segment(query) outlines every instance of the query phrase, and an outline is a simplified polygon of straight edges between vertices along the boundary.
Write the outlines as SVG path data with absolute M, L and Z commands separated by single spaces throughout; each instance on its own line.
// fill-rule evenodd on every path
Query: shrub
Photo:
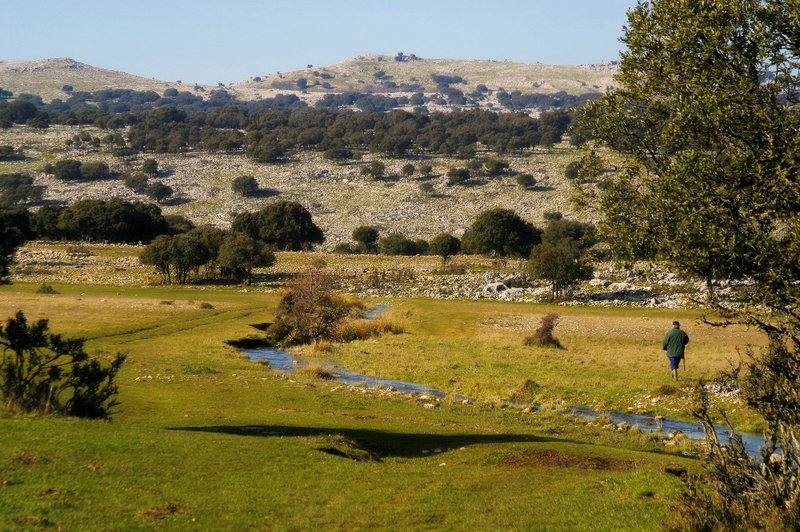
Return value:
M 356 254 L 360 252 L 359 245 L 348 242 L 340 242 L 335 245 L 333 249 L 333 253 L 340 254 Z
M 0 145 L 0 161 L 7 161 L 16 159 L 20 157 L 17 151 L 10 145 Z
M 404 164 L 401 170 L 402 174 L 408 177 L 412 176 L 415 172 L 416 170 L 413 164 L 409 163 L 405 163 L 407 164 Z
M 353 230 L 352 236 L 353 240 L 357 242 L 368 252 L 373 252 L 377 251 L 377 242 L 379 238 L 379 232 L 377 228 L 370 226 L 360 226 Z
M 323 152 L 323 158 L 333 161 L 343 161 L 353 159 L 355 156 L 354 151 L 350 149 L 345 147 L 329 148 Z
M 537 183 L 537 181 L 532 174 L 526 173 L 521 173 L 523 174 L 518 174 L 515 178 L 516 183 L 523 188 L 528 189 L 535 187 Z
M 385 164 L 380 161 L 372 161 L 360 169 L 362 175 L 371 177 L 377 180 L 383 178 L 385 174 L 386 170 Z
M 56 162 L 52 165 L 45 167 L 45 171 L 52 174 L 56 179 L 71 181 L 76 180 L 80 180 L 83 176 L 81 169 L 81 164 L 79 161 L 71 159 L 65 159 Z
M 508 172 L 510 168 L 509 163 L 505 161 L 496 159 L 487 159 L 483 164 L 484 169 L 486 173 L 490 176 L 497 176 L 502 175 Z
M 428 163 L 424 163 L 419 165 L 419 172 L 421 176 L 427 177 L 431 175 L 433 171 L 433 166 Z
M 152 199 L 156 201 L 161 202 L 173 194 L 173 189 L 169 186 L 163 183 L 159 182 L 155 182 L 147 185 L 144 191 L 145 195 Z
M 80 168 L 81 178 L 87 180 L 101 180 L 111 178 L 111 172 L 108 166 L 108 164 L 102 161 L 89 161 L 81 163 Z
M 549 313 L 542 317 L 539 326 L 532 335 L 528 336 L 524 339 L 524 345 L 529 346 L 557 348 L 562 348 L 560 341 L 554 337 L 554 330 L 560 318 L 556 313 Z
M 130 189 L 139 194 L 144 194 L 147 189 L 148 183 L 148 177 L 143 174 L 130 174 L 124 177 L 123 183 L 126 187 Z
M 541 231 L 520 217 L 513 211 L 506 209 L 496 208 L 485 211 L 478 215 L 462 239 L 462 248 L 466 253 L 499 256 L 528 256 L 533 246 L 541 242 Z
M 232 223 L 233 230 L 243 233 L 270 246 L 274 249 L 296 251 L 309 248 L 314 244 L 318 244 L 324 242 L 324 235 L 322 231 L 313 221 L 311 214 L 300 203 L 285 201 L 278 201 L 254 213 L 242 213 L 235 216 Z
M 378 242 L 378 247 L 381 254 L 395 256 L 402 255 L 409 256 L 418 254 L 419 250 L 417 244 L 413 240 L 406 238 L 403 234 L 395 233 L 382 238 Z
M 42 187 L 33 185 L 33 177 L 25 173 L 13 173 L 9 174 L 0 174 L 0 208 L 13 207 L 17 205 L 23 205 L 31 201 L 36 201 L 41 199 L 43 190 Z
M 548 211 L 543 214 L 543 216 L 544 220 L 549 221 L 557 221 L 563 219 L 563 214 L 559 211 Z
M 450 186 L 461 185 L 466 183 L 470 180 L 471 176 L 470 171 L 465 168 L 451 168 L 447 173 L 447 185 Z
M 0 327 L 0 344 L 3 348 L 0 364 L 0 393 L 7 409 L 13 412 L 35 412 L 44 414 L 55 412 L 86 418 L 108 418 L 112 408 L 119 404 L 115 398 L 118 392 L 115 379 L 125 360 L 126 356 L 118 353 L 107 367 L 90 358 L 84 350 L 84 339 L 65 340 L 60 335 L 50 333 L 48 321 L 43 319 L 29 326 L 23 311 L 18 311 L 14 317 L 8 319 L 4 327 Z
M 447 233 L 441 233 L 433 238 L 430 243 L 430 252 L 435 255 L 442 257 L 443 263 L 446 263 L 449 258 L 459 252 L 461 248 L 461 243 L 459 239 Z
M 37 294 L 50 295 L 54 295 L 59 293 L 52 285 L 48 284 L 41 284 L 36 291 Z
M 142 166 L 142 172 L 147 175 L 154 177 L 158 176 L 159 172 L 158 162 L 155 159 L 149 158 L 143 161 Z
M 580 161 L 572 161 L 567 164 L 565 168 L 564 174 L 567 179 L 572 180 L 576 180 L 579 176 L 581 165 Z
M 168 225 L 168 234 L 174 235 L 187 232 L 195 228 L 194 224 L 188 219 L 180 215 L 165 215 L 165 219 Z
M 233 191 L 245 197 L 249 196 L 253 196 L 257 194 L 259 187 L 257 180 L 251 176 L 238 176 L 233 181 L 231 187 Z
M 337 281 L 331 275 L 320 270 L 310 270 L 299 275 L 290 285 L 277 307 L 274 321 L 267 330 L 267 337 L 277 345 L 292 345 L 306 343 L 321 339 L 330 339 L 339 322 L 348 315 L 353 307 L 351 303 L 333 292 Z

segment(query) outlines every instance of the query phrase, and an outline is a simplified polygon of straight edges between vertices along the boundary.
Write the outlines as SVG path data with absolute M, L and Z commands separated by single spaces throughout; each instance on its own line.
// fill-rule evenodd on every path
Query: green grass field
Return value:
M 469 405 L 443 400 L 438 408 L 426 410 L 418 400 L 350 390 L 330 382 L 282 377 L 246 359 L 224 341 L 258 333 L 249 324 L 269 321 L 279 294 L 231 287 L 103 286 L 53 283 L 59 295 L 37 295 L 35 283 L 0 287 L 0 317 L 24 308 L 29 317 L 49 316 L 54 331 L 89 337 L 88 349 L 102 357 L 124 350 L 130 356 L 120 376 L 120 406 L 112 422 L 86 421 L 58 417 L 0 416 L 0 529 L 58 527 L 68 529 L 189 528 L 439 528 L 658 529 L 670 521 L 670 508 L 680 491 L 680 481 L 664 468 L 695 468 L 699 462 L 675 454 L 647 435 L 605 430 L 560 413 L 564 406 L 579 404 L 687 415 L 686 390 L 660 396 L 653 391 L 670 382 L 658 341 L 674 316 L 685 321 L 693 339 L 688 377 L 692 380 L 723 368 L 736 349 L 759 339 L 746 331 L 712 329 L 696 324 L 697 313 L 626 309 L 556 308 L 563 318 L 557 332 L 566 349 L 556 350 L 522 347 L 522 338 L 548 308 L 535 305 L 464 301 L 390 300 L 390 317 L 404 324 L 406 333 L 336 346 L 328 353 L 299 347 L 298 354 L 333 360 L 353 370 L 412 381 L 474 396 L 478 401 Z M 541 386 L 530 398 L 546 405 L 539 414 L 499 408 L 496 401 L 514 394 L 530 378 Z M 733 403 L 734 417 L 743 427 L 757 426 L 758 420 Z

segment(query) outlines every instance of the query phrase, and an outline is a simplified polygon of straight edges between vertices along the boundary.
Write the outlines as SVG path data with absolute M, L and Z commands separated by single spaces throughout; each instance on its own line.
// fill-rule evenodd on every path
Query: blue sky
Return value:
M 575 64 L 615 60 L 620 49 L 619 39 L 627 10 L 635 4 L 635 0 L 316 0 L 213 1 L 199 0 L 132 0 L 122 1 L 0 0 L 0 59 L 30 59 L 48 57 L 70 57 L 94 65 L 167 80 L 197 81 L 203 83 L 230 82 L 261 74 L 333 63 L 364 53 L 394 53 L 401 50 L 424 57 L 477 58 Z

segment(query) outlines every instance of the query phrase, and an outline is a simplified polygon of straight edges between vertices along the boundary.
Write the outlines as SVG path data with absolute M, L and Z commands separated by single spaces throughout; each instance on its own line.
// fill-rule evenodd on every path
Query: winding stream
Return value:
M 411 382 L 389 379 L 361 374 L 331 364 L 333 368 L 331 374 L 334 380 L 349 385 L 378 389 L 386 389 L 409 394 L 426 395 L 440 399 L 449 395 L 457 400 L 473 401 L 470 398 L 456 394 L 449 394 L 439 389 Z M 663 431 L 667 433 L 678 432 L 685 434 L 688 438 L 696 440 L 705 438 L 705 432 L 701 424 L 664 417 L 659 417 L 643 414 L 635 414 L 613 411 L 604 413 L 616 424 L 624 423 L 637 426 L 644 432 Z M 251 360 L 268 363 L 271 369 L 279 373 L 292 374 L 305 363 L 287 351 L 271 347 L 243 348 L 243 353 Z M 765 441 L 763 435 L 751 433 L 740 433 L 746 450 L 751 457 L 758 458 L 760 449 Z M 602 415 L 588 406 L 576 406 L 571 409 L 572 413 L 584 419 L 595 420 Z M 362 314 L 367 320 L 376 318 L 388 310 L 389 306 L 385 304 L 380 304 Z M 729 437 L 729 429 L 717 425 L 715 429 L 722 442 L 727 441 Z M 528 406 L 535 406 L 507 400 L 502 402 L 503 406 L 523 407 Z

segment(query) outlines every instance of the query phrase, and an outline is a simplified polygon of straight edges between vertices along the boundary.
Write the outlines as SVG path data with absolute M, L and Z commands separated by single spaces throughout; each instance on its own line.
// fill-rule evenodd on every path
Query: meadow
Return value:
M 120 405 L 112 421 L 90 421 L 56 417 L 2 415 L 0 423 L 0 528 L 59 526 L 68 529 L 205 527 L 213 529 L 254 528 L 447 528 L 654 529 L 668 524 L 682 484 L 675 474 L 700 467 L 687 446 L 665 447 L 660 439 L 633 431 L 611 430 L 579 420 L 567 412 L 570 405 L 589 404 L 599 408 L 646 411 L 688 418 L 691 381 L 726 368 L 738 349 L 760 342 L 757 334 L 744 330 L 716 329 L 701 325 L 699 312 L 516 304 L 491 301 L 445 301 L 403 298 L 364 302 L 390 304 L 386 317 L 402 325 L 404 333 L 331 346 L 327 351 L 308 346 L 295 349 L 297 355 L 336 363 L 359 372 L 421 383 L 475 398 L 468 404 L 446 398 L 434 408 L 425 408 L 420 399 L 351 388 L 301 375 L 285 377 L 247 359 L 225 341 L 261 334 L 250 325 L 270 321 L 280 293 L 271 286 L 154 286 L 144 269 L 131 280 L 124 271 L 101 286 L 56 270 L 40 273 L 40 279 L 0 287 L 0 317 L 22 308 L 30 318 L 49 317 L 54 331 L 88 338 L 88 350 L 102 358 L 122 350 L 130 355 L 120 376 Z M 659 343 L 665 329 L 673 318 L 682 319 L 692 337 L 687 379 L 672 387 Z M 521 341 L 544 313 L 554 311 L 562 316 L 556 332 L 565 349 L 526 348 Z M 740 428 L 757 428 L 760 422 L 733 399 L 722 402 Z M 501 400 L 513 397 L 543 404 L 539 413 L 501 407 Z M 279 256 L 288 271 L 302 267 L 296 255 Z M 47 280 L 58 294 L 37 294 L 40 280 Z M 328 256 L 331 267 L 352 267 L 351 260 Z M 104 253 L 131 253 L 122 247 Z

